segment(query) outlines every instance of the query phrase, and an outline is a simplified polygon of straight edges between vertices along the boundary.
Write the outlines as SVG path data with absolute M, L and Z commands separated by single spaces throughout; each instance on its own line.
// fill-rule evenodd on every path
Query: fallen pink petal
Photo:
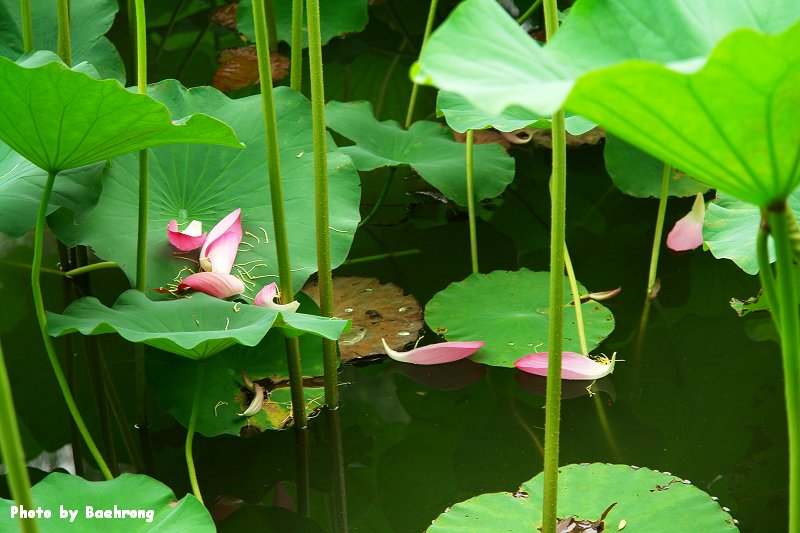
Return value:
M 590 293 L 587 298 L 597 301 L 601 301 L 608 300 L 618 295 L 621 291 L 621 287 L 612 290 Z
M 667 238 L 667 244 L 668 248 L 674 251 L 687 251 L 699 247 L 703 242 L 702 230 L 705 213 L 705 203 L 702 194 L 698 193 L 691 210 L 686 216 L 677 221 Z
M 241 209 L 236 209 L 225 217 L 210 231 L 200 252 L 200 263 L 202 270 L 228 274 L 231 269 L 242 238 Z
M 382 339 L 385 351 L 390 358 L 400 362 L 422 365 L 429 365 L 447 363 L 459 360 L 470 356 L 480 349 L 486 343 L 481 341 L 463 342 L 447 342 L 429 345 L 422 347 L 413 349 L 407 352 L 398 352 L 389 348 L 386 342 Z
M 571 380 L 595 380 L 603 377 L 613 372 L 616 360 L 616 354 L 613 354 L 610 360 L 605 355 L 597 360 L 574 352 L 562 352 L 562 379 Z M 514 363 L 517 368 L 528 373 L 546 377 L 548 372 L 548 352 L 538 352 L 523 357 Z
M 202 223 L 194 219 L 182 232 L 178 228 L 177 220 L 171 220 L 168 224 L 167 232 L 170 243 L 178 249 L 182 251 L 190 251 L 202 247 L 206 239 L 206 234 L 202 232 Z
M 279 311 L 296 312 L 300 305 L 296 300 L 286 304 L 280 304 L 273 302 L 278 296 L 278 291 L 277 284 L 273 282 L 265 286 L 259 291 L 255 297 L 254 302 L 255 305 L 274 309 Z
M 187 276 L 182 280 L 178 287 L 179 290 L 183 290 L 190 289 L 202 292 L 218 298 L 225 299 L 245 292 L 245 286 L 242 280 L 232 275 L 216 272 L 201 272 Z

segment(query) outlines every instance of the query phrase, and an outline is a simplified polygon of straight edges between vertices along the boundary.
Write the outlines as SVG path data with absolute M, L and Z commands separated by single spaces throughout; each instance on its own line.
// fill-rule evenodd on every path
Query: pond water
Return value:
M 660 266 L 661 289 L 641 336 L 639 332 L 657 201 L 627 198 L 613 188 L 604 168 L 600 148 L 572 150 L 569 163 L 568 242 L 579 281 L 595 292 L 622 286 L 622 293 L 607 304 L 617 319 L 615 332 L 596 350 L 623 359 L 591 398 L 585 392 L 585 383 L 566 390 L 577 397 L 563 400 L 560 463 L 605 462 L 644 466 L 678 475 L 713 495 L 739 520 L 741 531 L 783 531 L 787 506 L 787 444 L 780 354 L 767 316 L 737 317 L 729 305 L 730 297 L 744 298 L 757 294 L 758 282 L 727 261 L 718 261 L 702 250 L 676 255 L 663 250 Z M 220 527 L 234 532 L 252 526 L 264 531 L 337 531 L 390 532 L 422 532 L 448 505 L 485 492 L 512 491 L 542 470 L 544 380 L 522 375 L 514 369 L 486 367 L 467 361 L 440 367 L 416 367 L 389 361 L 345 365 L 342 371 L 342 406 L 336 419 L 325 412 L 311 420 L 308 432 L 308 520 L 288 511 L 301 505 L 297 486 L 305 486 L 295 459 L 295 431 L 269 432 L 248 438 L 196 436 L 195 450 L 200 486 L 219 517 L 243 502 L 264 507 L 233 515 Z M 423 304 L 437 291 L 469 275 L 468 236 L 465 218 L 427 202 L 407 212 L 406 183 L 398 179 L 380 216 L 357 236 L 350 258 L 410 249 L 420 250 L 412 255 L 344 266 L 336 273 L 377 277 L 405 288 Z M 30 241 L 4 239 L 0 245 L 0 328 L 29 456 L 62 448 L 71 441 L 65 411 L 37 335 L 27 283 Z M 547 269 L 547 151 L 519 151 L 517 180 L 502 202 L 484 206 L 478 234 L 482 270 Z M 158 477 L 180 496 L 189 490 L 183 455 L 184 429 L 154 404 L 153 438 Z M 122 398 L 132 398 L 131 348 L 106 335 L 101 342 Z M 95 293 L 108 305 L 126 285 L 120 273 L 104 271 L 92 276 Z M 75 361 L 80 404 L 98 433 L 83 357 Z M 51 311 L 63 309 L 60 277 L 47 275 L 44 288 Z M 667 228 L 689 209 L 692 199 L 670 201 Z M 365 182 L 365 205 L 381 184 L 377 173 Z M 502 295 L 480 294 L 475 298 L 492 299 Z M 52 249 L 46 266 L 57 263 Z M 344 473 L 343 483 L 336 476 L 338 464 Z M 337 425 L 342 452 L 337 454 Z

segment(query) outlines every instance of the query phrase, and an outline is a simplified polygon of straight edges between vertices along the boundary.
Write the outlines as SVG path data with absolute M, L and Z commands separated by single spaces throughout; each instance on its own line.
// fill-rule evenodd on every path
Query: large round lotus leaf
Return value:
M 4 143 L 0 142 L 0 231 L 15 237 L 21 236 L 33 228 L 47 173 L 35 166 Z M 74 218 L 79 221 L 85 213 L 96 204 L 100 191 L 100 178 L 104 163 L 96 163 L 60 173 L 56 179 L 48 207 L 48 215 L 61 207 L 68 209 L 74 214 Z
M 573 516 L 575 521 L 586 520 L 597 521 L 610 506 L 616 503 L 605 518 L 605 531 L 614 532 L 622 529 L 627 533 L 645 533 L 673 531 L 713 533 L 738 531 L 732 517 L 704 492 L 678 477 L 637 467 L 596 463 L 585 465 L 568 465 L 559 469 L 558 518 L 562 520 Z M 524 483 L 516 493 L 491 493 L 478 496 L 457 504 L 441 514 L 427 531 L 431 533 L 471 533 L 477 531 L 502 531 L 508 533 L 529 533 L 538 531 L 542 524 L 543 473 Z
M 487 274 L 472 274 L 463 281 L 453 283 L 430 300 L 425 309 L 425 320 L 429 327 L 450 341 L 486 341 L 485 345 L 471 358 L 475 361 L 495 366 L 511 367 L 516 360 L 530 353 L 547 351 L 549 316 L 549 273 L 523 270 L 513 272 L 497 271 Z M 610 310 L 599 303 L 590 300 L 582 304 L 586 337 L 589 351 L 595 348 L 614 330 L 614 319 Z M 568 282 L 564 282 L 564 351 L 581 352 L 572 297 Z M 579 283 L 579 292 L 585 295 L 588 291 Z
M 490 127 L 504 132 L 508 132 L 527 127 L 532 127 L 549 129 L 551 125 L 550 118 L 538 115 L 518 106 L 509 107 L 496 116 L 488 115 L 472 105 L 467 99 L 458 94 L 445 91 L 439 91 L 437 102 L 437 116 L 444 116 L 449 127 L 458 132 L 464 132 L 469 129 L 482 129 Z M 582 135 L 597 125 L 579 116 L 568 115 L 565 121 L 566 131 L 573 135 Z
M 49 532 L 77 531 L 89 533 L 94 532 L 179 532 L 192 533 L 212 533 L 216 530 L 213 521 L 207 510 L 194 496 L 189 494 L 179 501 L 167 486 L 156 480 L 143 475 L 123 474 L 111 481 L 91 482 L 79 477 L 60 473 L 51 473 L 31 489 L 35 505 L 52 512 L 51 518 L 38 520 L 39 530 L 44 533 Z M 0 499 L 0 526 L 8 525 L 17 530 L 14 519 L 9 519 L 11 510 L 16 503 L 10 500 Z M 125 510 L 142 510 L 144 517 L 113 516 L 116 507 L 119 513 Z M 87 511 L 90 506 L 93 514 L 101 510 L 110 512 L 112 517 L 106 518 L 87 517 Z M 74 520 L 60 517 L 60 509 L 77 511 Z
M 70 39 L 72 63 L 89 62 L 96 68 L 102 78 L 112 78 L 124 83 L 125 79 L 124 65 L 117 51 L 111 42 L 103 36 L 111 27 L 120 4 L 114 0 L 70 0 Z M 0 0 L 0 35 L 4 36 L 0 44 L 0 55 L 16 60 L 23 52 L 22 28 L 20 12 L 20 0 Z M 31 0 L 34 46 L 35 50 L 46 50 L 57 51 L 58 26 L 57 19 L 57 10 L 51 0 Z
M 429 121 L 417 121 L 406 131 L 395 121 L 378 122 L 374 116 L 371 102 L 330 102 L 326 108 L 327 126 L 355 143 L 355 146 L 343 147 L 342 151 L 352 157 L 359 170 L 369 170 L 388 166 L 409 165 L 427 181 L 446 196 L 460 205 L 466 205 L 466 144 L 456 142 L 448 129 L 440 124 Z M 474 184 L 475 198 L 479 200 L 496 197 L 501 194 L 513 179 L 515 170 L 514 159 L 495 143 L 474 146 Z
M 661 186 L 664 163 L 624 141 L 612 135 L 607 135 L 604 150 L 606 169 L 617 187 L 624 193 L 638 198 L 659 198 L 661 194 Z M 672 167 L 669 183 L 669 196 L 686 197 L 705 192 L 709 189 L 707 185 L 700 183 Z
M 48 171 L 56 172 L 78 167 L 130 152 L 167 143 L 211 143 L 239 148 L 240 144 L 229 127 L 216 119 L 200 114 L 188 117 L 189 112 L 175 117 L 186 117 L 174 124 L 167 107 L 146 96 L 129 92 L 115 80 L 98 80 L 55 61 L 29 69 L 0 56 L 0 138 L 36 166 Z
M 190 297 L 167 301 L 154 302 L 137 290 L 129 290 L 122 294 L 112 308 L 106 307 L 95 298 L 87 297 L 72 303 L 62 314 L 48 313 L 48 333 L 55 337 L 77 332 L 87 335 L 115 333 L 132 342 L 141 342 L 160 349 L 192 359 L 206 359 L 235 344 L 254 346 L 258 344 L 272 325 L 289 330 L 293 334 L 306 332 L 336 340 L 347 325 L 347 321 L 297 313 L 280 312 L 270 308 L 221 300 L 201 293 L 194 294 Z
M 703 239 L 713 255 L 717 258 L 731 259 L 743 270 L 749 274 L 757 274 L 759 270 L 756 249 L 756 242 L 761 220 L 761 214 L 759 209 L 751 204 L 740 201 L 730 195 L 720 192 L 715 200 L 707 206 L 703 227 Z M 789 197 L 789 205 L 793 211 L 796 218 L 800 217 L 800 189 L 796 189 Z M 768 245 L 770 262 L 774 262 L 775 256 L 773 240 L 769 238 Z
M 368 21 L 367 0 L 327 0 L 320 3 L 320 24 L 322 44 L 328 43 L 332 38 L 349 33 L 359 32 L 364 29 Z M 281 1 L 274 3 L 277 32 L 277 40 L 291 43 L 291 31 L 292 9 L 291 2 Z M 239 4 L 237 12 L 237 30 L 246 36 L 251 42 L 255 42 L 255 34 L 252 10 L 252 0 L 242 0 Z M 303 15 L 303 46 L 308 47 L 307 28 L 307 17 Z
M 175 255 L 167 239 L 167 223 L 174 218 L 182 225 L 196 219 L 202 221 L 204 231 L 208 231 L 225 216 L 237 208 L 242 208 L 242 226 L 246 233 L 237 258 L 234 273 L 244 279 L 250 298 L 265 284 L 277 280 L 277 263 L 260 95 L 232 100 L 213 88 L 203 87 L 187 90 L 173 79 L 149 87 L 149 94 L 167 106 L 173 114 L 180 115 L 196 112 L 207 113 L 229 124 L 247 147 L 239 151 L 211 146 L 170 145 L 150 150 L 150 172 L 148 256 L 148 286 L 156 287 L 174 284 L 177 276 L 185 276 L 194 264 Z M 298 290 L 317 267 L 314 218 L 313 151 L 310 101 L 289 88 L 275 88 L 275 94 L 286 219 L 294 287 Z M 133 283 L 136 273 L 136 234 L 138 195 L 138 155 L 132 154 L 112 161 L 104 176 L 102 195 L 95 209 L 78 227 L 60 219 L 50 224 L 60 238 L 71 245 L 88 244 L 99 257 L 117 262 Z M 359 219 L 360 185 L 358 175 L 350 159 L 339 152 L 329 137 L 328 146 L 331 256 L 334 268 L 345 260 Z

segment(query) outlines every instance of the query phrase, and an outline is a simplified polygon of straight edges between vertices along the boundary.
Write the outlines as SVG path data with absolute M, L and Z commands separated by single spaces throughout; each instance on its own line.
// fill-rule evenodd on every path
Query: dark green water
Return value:
M 616 315 L 616 331 L 597 351 L 624 358 L 598 395 L 566 399 L 563 404 L 561 464 L 597 461 L 645 466 L 680 476 L 719 498 L 746 531 L 784 531 L 787 502 L 787 446 L 779 347 L 770 340 L 766 317 L 738 318 L 727 303 L 731 297 L 745 298 L 758 292 L 755 279 L 699 250 L 678 256 L 663 251 L 659 272 L 662 288 L 638 349 L 637 340 L 657 201 L 627 198 L 612 189 L 597 148 L 573 151 L 570 156 L 569 227 L 568 242 L 579 280 L 593 291 L 623 286 L 621 295 L 607 304 Z M 544 380 L 525 376 L 512 369 L 483 367 L 470 362 L 424 368 L 387 361 L 343 368 L 340 419 L 347 525 L 351 532 L 414 532 L 424 530 L 439 513 L 458 501 L 489 491 L 510 491 L 542 470 L 543 412 Z M 199 480 L 207 501 L 243 502 L 264 507 L 241 512 L 222 525 L 230 530 L 329 531 L 342 524 L 335 471 L 336 455 L 327 414 L 312 419 L 308 433 L 310 518 L 301 520 L 285 508 L 298 506 L 294 431 L 271 432 L 250 438 L 195 438 Z M 70 441 L 65 409 L 37 336 L 25 268 L 9 266 L 7 261 L 30 262 L 28 242 L 0 241 L 0 302 L 0 328 L 29 456 L 58 449 Z M 420 228 L 435 210 L 431 205 L 414 208 L 414 220 L 406 220 L 405 182 L 398 180 L 376 224 L 357 236 L 351 258 L 417 247 L 420 254 L 340 268 L 339 273 L 375 276 L 402 286 L 424 303 L 439 290 L 469 274 L 467 223 L 457 214 L 445 225 Z M 489 221 L 479 223 L 481 270 L 529 268 L 547 270 L 546 227 L 539 224 L 547 219 L 546 152 L 519 153 L 517 187 L 506 195 L 504 203 L 484 207 Z M 158 477 L 181 495 L 189 489 L 182 449 L 185 430 L 162 412 L 152 422 Z M 121 395 L 131 391 L 130 349 L 113 338 L 102 339 Z M 120 275 L 104 271 L 93 277 L 94 290 L 108 304 L 125 286 Z M 96 422 L 83 358 L 76 358 L 79 399 L 93 426 Z M 60 278 L 48 275 L 45 284 L 49 310 L 63 309 Z M 691 200 L 671 200 L 666 227 L 688 210 Z M 381 185 L 377 175 L 369 175 L 365 198 Z M 483 294 L 475 298 L 496 298 L 502 295 Z

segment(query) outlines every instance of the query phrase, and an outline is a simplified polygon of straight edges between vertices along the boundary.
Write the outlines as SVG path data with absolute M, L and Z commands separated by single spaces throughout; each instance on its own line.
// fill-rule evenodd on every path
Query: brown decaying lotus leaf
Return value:
M 211 18 L 213 22 L 232 30 L 237 30 L 237 16 L 238 2 L 233 2 L 224 5 L 213 12 Z
M 212 85 L 221 91 L 226 92 L 244 88 L 259 83 L 257 56 L 255 47 L 242 47 L 223 50 L 218 57 L 219 67 L 215 73 Z M 274 82 L 285 78 L 289 71 L 289 59 L 276 52 L 270 52 L 271 73 Z
M 480 130 L 475 130 L 473 141 L 474 144 L 486 144 L 495 142 L 503 146 L 506 150 L 509 148 L 510 144 L 509 140 L 500 132 L 492 129 L 482 129 Z M 464 143 L 466 142 L 466 133 L 460 133 L 453 130 L 454 137 L 457 142 Z
M 422 309 L 413 296 L 404 294 L 402 289 L 391 283 L 381 284 L 378 279 L 346 276 L 333 277 L 334 311 L 335 317 L 352 320 L 352 328 L 338 340 L 342 364 L 359 357 L 385 353 L 380 339 L 384 338 L 392 349 L 403 350 L 406 345 L 416 340 L 423 326 Z M 319 291 L 316 279 L 304 285 L 303 292 L 319 303 Z

